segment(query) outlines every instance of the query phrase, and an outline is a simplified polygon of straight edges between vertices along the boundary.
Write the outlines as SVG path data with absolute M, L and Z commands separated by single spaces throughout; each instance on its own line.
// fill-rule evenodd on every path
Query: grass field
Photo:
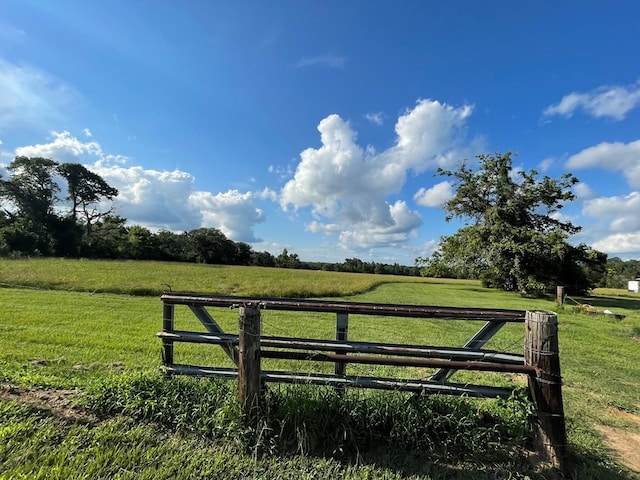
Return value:
M 485 289 L 473 282 L 307 271 L 158 263 L 25 259 L 0 261 L 0 379 L 0 478 L 531 478 L 551 478 L 553 473 L 528 459 L 523 421 L 527 414 L 527 405 L 519 397 L 506 402 L 462 400 L 438 397 L 418 401 L 399 393 L 348 391 L 339 395 L 328 389 L 269 388 L 269 418 L 260 431 L 248 431 L 238 415 L 233 383 L 164 378 L 159 374 L 160 344 L 154 334 L 161 329 L 162 305 L 158 297 L 168 283 L 175 290 L 231 295 L 329 297 L 368 302 L 558 310 L 553 300 L 528 298 Z M 559 311 L 561 356 L 573 478 L 598 479 L 637 479 L 640 422 L 640 296 L 610 290 L 578 301 L 591 304 L 598 313 L 606 309 L 625 315 L 625 319 L 575 312 L 569 306 Z M 350 339 L 438 345 L 462 345 L 480 326 L 472 322 L 451 322 L 351 316 L 349 328 Z M 335 318 L 321 314 L 297 314 L 263 311 L 264 334 L 332 338 L 335 334 Z M 218 348 L 184 344 L 176 346 L 177 362 L 223 366 L 227 361 Z M 487 347 L 521 353 L 524 330 L 520 324 L 506 326 Z M 237 311 L 215 309 L 211 312 L 226 331 L 237 332 Z M 177 329 L 203 330 L 188 309 L 176 308 Z M 522 378 L 488 373 L 480 379 L 495 385 L 522 385 Z M 478 374 L 458 373 L 453 380 L 479 382 Z M 430 372 L 405 368 L 404 377 L 424 377 Z M 396 373 L 349 366 L 364 375 Z

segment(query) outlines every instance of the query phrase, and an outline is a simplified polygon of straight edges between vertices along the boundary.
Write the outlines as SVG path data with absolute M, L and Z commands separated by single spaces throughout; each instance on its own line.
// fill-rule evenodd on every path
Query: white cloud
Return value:
M 576 184 L 573 188 L 574 192 L 576 196 L 577 200 L 581 201 L 590 199 L 594 197 L 595 195 L 594 191 L 584 182 L 581 182 Z
M 609 143 L 605 142 L 589 148 L 585 149 L 577 154 L 570 157 L 567 161 L 567 167 L 571 169 L 590 168 L 602 168 L 614 171 L 622 171 L 630 185 L 634 187 L 640 187 L 640 139 L 626 144 L 619 142 Z
M 417 235 L 417 229 L 422 225 L 422 220 L 416 212 L 410 211 L 405 202 L 398 200 L 395 204 L 387 206 L 391 220 L 389 224 L 382 224 L 375 221 L 362 221 L 352 226 L 353 228 L 342 229 L 339 236 L 341 245 L 360 249 L 376 247 L 395 246 L 405 243 L 410 238 L 415 238 Z
M 105 156 L 100 146 L 97 142 L 82 142 L 67 131 L 61 132 L 51 132 L 51 141 L 47 143 L 28 146 L 20 147 L 15 150 L 16 155 L 20 156 L 35 157 L 41 157 L 53 159 L 59 162 L 78 162 L 79 159 L 86 155 L 93 158 L 97 157 L 101 159 Z
M 79 96 L 75 90 L 61 81 L 42 71 L 28 66 L 22 66 L 0 59 L 0 127 L 7 128 L 24 127 L 46 129 L 61 121 L 65 117 L 65 113 L 77 100 Z
M 209 192 L 195 192 L 189 196 L 190 205 L 202 213 L 203 225 L 214 226 L 219 229 L 229 238 L 239 241 L 254 243 L 262 240 L 255 237 L 252 227 L 258 223 L 264 222 L 265 216 L 262 210 L 256 207 L 255 203 L 259 196 L 252 192 L 242 193 L 236 190 L 230 190 L 223 193 L 213 194 Z
M 540 163 L 538 167 L 539 168 L 541 172 L 545 172 L 549 170 L 553 165 L 556 161 L 552 158 L 547 158 L 540 162 Z
M 610 254 L 631 253 L 636 253 L 640 252 L 640 231 L 628 233 L 620 233 L 608 236 L 594 243 L 593 248 Z
M 589 92 L 583 93 L 573 92 L 563 97 L 559 103 L 548 107 L 543 112 L 545 116 L 558 115 L 567 117 L 571 117 L 577 109 L 581 109 L 590 115 L 597 118 L 602 117 L 608 117 L 619 121 L 624 119 L 628 112 L 640 104 L 640 81 L 628 86 L 602 86 Z
M 365 114 L 365 118 L 371 123 L 380 126 L 384 123 L 384 114 L 381 112 L 376 112 L 374 113 L 369 113 Z
M 83 131 L 84 135 L 89 138 L 93 137 L 93 135 L 89 128 L 84 128 Z
M 429 168 L 447 163 L 453 158 L 460 158 L 465 119 L 471 114 L 472 107 L 468 106 L 457 108 L 431 100 L 419 100 L 415 108 L 400 116 L 396 124 L 397 141 L 393 146 L 378 154 L 371 148 L 362 148 L 356 142 L 356 134 L 348 123 L 335 114 L 324 118 L 318 126 L 322 146 L 316 149 L 309 148 L 300 153 L 300 161 L 293 176 L 282 189 L 280 199 L 281 207 L 286 210 L 290 205 L 296 209 L 309 207 L 316 220 L 306 227 L 309 231 L 326 234 L 336 234 L 345 248 L 386 245 L 404 242 L 414 234 L 422 222 L 418 213 L 410 210 L 404 202 L 388 203 L 387 197 L 400 192 L 405 183 L 409 171 L 420 173 Z M 324 216 L 330 222 L 321 221 Z
M 460 152 L 461 136 L 465 133 L 464 124 L 473 111 L 473 106 L 467 105 L 457 108 L 437 101 L 425 100 L 418 100 L 416 107 L 399 117 L 395 127 L 397 136 L 396 145 L 386 152 L 404 167 L 420 172 L 436 165 L 445 165 L 458 158 Z
M 413 196 L 417 204 L 427 207 L 440 207 L 447 201 L 453 197 L 453 191 L 451 183 L 447 181 L 443 181 L 428 189 L 422 188 Z
M 597 219 L 608 224 L 610 231 L 618 233 L 628 233 L 640 230 L 640 216 L 638 213 L 640 210 L 640 192 L 632 192 L 624 196 L 603 197 L 587 201 L 584 206 L 583 210 L 583 214 Z M 638 250 L 640 250 L 640 245 L 638 245 Z
M 166 171 L 147 169 L 140 166 L 127 166 L 128 160 L 125 156 L 106 154 L 97 141 L 83 142 L 68 132 L 54 133 L 50 143 L 16 148 L 16 155 L 49 157 L 59 162 L 79 162 L 101 176 L 112 186 L 119 190 L 119 194 L 114 200 L 117 214 L 127 218 L 129 224 L 138 224 L 154 230 L 163 229 L 182 231 L 202 227 L 218 228 L 234 241 L 258 242 L 251 228 L 265 219 L 264 213 L 256 205 L 259 200 L 276 200 L 276 193 L 267 189 L 261 192 L 251 192 L 241 193 L 235 190 L 215 194 L 194 189 L 194 176 L 181 170 Z
M 318 67 L 340 68 L 344 67 L 346 63 L 347 58 L 343 56 L 331 54 L 322 55 L 310 57 L 307 56 L 303 57 L 297 62 L 297 66 L 301 68 L 304 67 L 313 67 L 320 66 Z

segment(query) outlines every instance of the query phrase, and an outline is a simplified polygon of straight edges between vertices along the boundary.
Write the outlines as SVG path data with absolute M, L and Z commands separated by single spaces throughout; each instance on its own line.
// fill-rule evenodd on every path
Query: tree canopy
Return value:
M 417 258 L 426 275 L 481 279 L 484 285 L 511 291 L 532 292 L 560 285 L 568 286 L 575 293 L 584 293 L 593 287 L 593 272 L 601 268 L 603 273 L 606 256 L 583 244 L 575 246 L 567 242 L 570 236 L 581 230 L 570 221 L 563 219 L 559 214 L 565 203 L 572 201 L 575 197 L 571 189 L 579 180 L 568 172 L 557 179 L 545 176 L 540 180 L 536 170 L 525 171 L 513 168 L 511 153 L 478 155 L 478 168 L 472 169 L 463 162 L 456 171 L 438 169 L 440 175 L 450 178 L 455 190 L 454 196 L 443 205 L 447 221 L 457 218 L 464 221 L 465 225 L 451 236 L 442 237 L 439 248 L 429 259 Z

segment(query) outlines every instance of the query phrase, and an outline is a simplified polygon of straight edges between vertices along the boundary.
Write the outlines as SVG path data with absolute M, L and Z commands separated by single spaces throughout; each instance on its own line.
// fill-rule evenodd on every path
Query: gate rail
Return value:
M 163 368 L 168 375 L 192 375 L 238 380 L 239 401 L 248 414 L 259 406 L 263 382 L 295 383 L 408 391 L 420 394 L 434 393 L 483 397 L 509 397 L 514 390 L 509 388 L 449 382 L 449 378 L 458 370 L 492 371 L 528 375 L 530 396 L 537 414 L 537 434 L 539 449 L 544 458 L 560 465 L 566 453 L 566 432 L 561 391 L 561 381 L 557 334 L 557 316 L 551 312 L 413 305 L 380 304 L 299 299 L 267 298 L 204 295 L 189 293 L 169 292 L 162 295 L 163 307 L 163 330 L 157 334 L 163 344 Z M 461 347 L 415 345 L 354 341 L 348 339 L 349 314 L 443 320 L 484 321 L 484 325 Z M 332 313 L 336 315 L 336 340 L 270 336 L 260 335 L 261 310 L 272 310 Z M 234 363 L 236 368 L 174 364 L 174 344 L 181 342 L 219 345 Z M 436 368 L 436 372 L 427 379 L 401 379 L 346 375 L 348 363 Z M 507 323 L 525 323 L 525 355 L 484 349 L 485 344 Z M 292 360 L 334 362 L 334 374 L 262 371 L 260 357 Z M 208 311 L 207 307 L 239 308 L 239 335 L 225 333 Z M 175 330 L 174 308 L 181 305 L 188 306 L 208 332 Z

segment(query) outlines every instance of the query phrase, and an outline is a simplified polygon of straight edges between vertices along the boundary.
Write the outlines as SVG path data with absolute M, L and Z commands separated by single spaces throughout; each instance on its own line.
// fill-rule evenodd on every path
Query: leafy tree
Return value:
M 40 226 L 45 224 L 48 216 L 52 214 L 54 205 L 59 188 L 52 178 L 58 163 L 52 160 L 38 157 L 32 158 L 17 156 L 6 169 L 14 173 L 10 179 L 2 182 L 2 193 L 16 209 L 15 214 Z M 12 211 L 9 216 L 15 216 Z
M 149 229 L 138 225 L 134 225 L 128 228 L 127 236 L 128 240 L 128 256 L 133 259 L 142 260 L 146 260 L 153 259 L 155 247 L 155 237 Z
M 290 255 L 288 251 L 285 247 L 282 252 L 276 259 L 276 266 L 282 268 L 300 268 L 301 263 L 298 255 L 294 253 Z
M 634 280 L 640 277 L 640 260 L 632 259 L 624 261 L 618 257 L 612 257 L 607 260 L 606 269 L 602 286 L 613 288 L 621 288 L 628 289 L 628 280 Z
M 251 265 L 252 261 L 252 255 L 253 251 L 251 246 L 244 242 L 235 242 L 235 250 L 236 248 L 235 256 L 232 263 L 236 265 Z
M 215 228 L 200 228 L 190 231 L 187 235 L 189 250 L 189 258 L 201 263 L 214 264 L 232 264 L 237 252 L 234 242 L 230 240 L 219 230 Z
M 251 255 L 252 260 L 251 264 L 256 266 L 275 267 L 276 265 L 276 258 L 270 253 L 266 251 L 261 252 L 257 252 L 253 251 Z
M 118 195 L 118 190 L 110 185 L 99 175 L 89 170 L 79 163 L 65 163 L 58 166 L 58 172 L 67 182 L 67 188 L 68 196 L 65 198 L 72 203 L 70 215 L 75 223 L 80 214 L 83 218 L 85 223 L 87 235 L 91 235 L 92 225 L 101 218 L 113 213 L 113 206 L 105 211 L 98 210 L 97 205 L 104 199 L 111 200 Z
M 511 291 L 531 292 L 558 285 L 570 285 L 574 293 L 583 293 L 593 287 L 593 281 L 586 276 L 585 265 L 595 269 L 603 262 L 601 254 L 584 245 L 572 246 L 566 240 L 581 228 L 563 220 L 557 214 L 564 204 L 575 198 L 570 188 L 578 182 L 577 178 L 568 173 L 556 179 L 546 176 L 538 181 L 538 171 L 515 171 L 512 166 L 512 154 L 478 155 L 479 164 L 477 169 L 471 169 L 464 163 L 455 171 L 439 169 L 438 174 L 451 178 L 456 190 L 455 194 L 444 206 L 447 221 L 457 218 L 464 219 L 467 224 L 456 233 L 441 239 L 439 251 L 428 259 L 417 259 L 425 268 L 425 273 L 481 279 L 484 285 Z
M 93 258 L 118 259 L 127 257 L 127 248 L 129 243 L 128 230 L 126 226 L 126 218 L 115 215 L 108 215 L 96 222 L 93 227 L 92 235 L 86 237 L 81 252 L 82 256 Z
M 0 180 L 0 192 L 5 204 L 5 214 L 16 229 L 23 230 L 23 234 L 29 237 L 33 235 L 37 237 L 36 248 L 31 252 L 24 253 L 39 253 L 45 255 L 52 253 L 54 242 L 50 234 L 50 227 L 57 217 L 54 210 L 55 203 L 59 189 L 53 178 L 58 163 L 52 160 L 39 157 L 30 158 L 23 156 L 17 156 L 6 169 L 14 173 L 8 180 Z
M 187 261 L 187 256 L 186 251 L 188 247 L 187 242 L 187 233 L 179 234 L 166 230 L 161 230 L 155 234 L 155 250 L 154 255 L 156 260 Z

